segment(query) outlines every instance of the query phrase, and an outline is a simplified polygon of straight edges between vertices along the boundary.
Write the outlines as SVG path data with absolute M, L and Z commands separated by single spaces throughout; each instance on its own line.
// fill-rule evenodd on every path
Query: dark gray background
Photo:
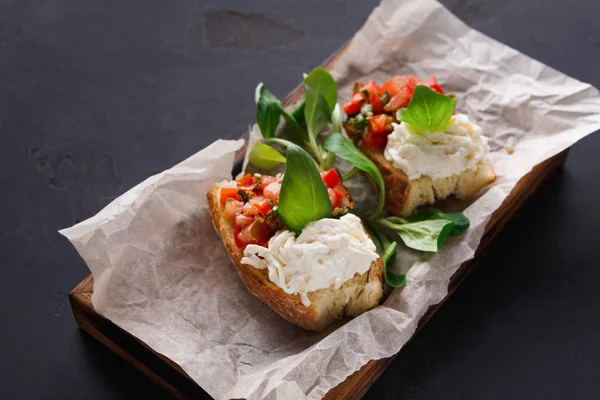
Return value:
M 66 295 L 89 272 L 71 245 L 55 231 L 87 218 L 139 181 L 172 165 L 218 138 L 236 138 L 254 119 L 253 89 L 262 80 L 280 97 L 297 85 L 300 77 L 340 47 L 360 27 L 377 1 L 316 1 L 242 0 L 206 1 L 0 0 L 0 257 L 3 273 L 0 282 L 0 399 L 94 399 L 167 398 L 164 392 L 111 352 L 76 328 Z M 574 146 L 563 172 L 547 183 L 497 239 L 480 265 L 366 395 L 366 399 L 584 399 L 600 397 L 600 296 L 597 289 L 600 278 L 600 208 L 600 136 L 595 135 Z M 596 0 L 444 0 L 444 4 L 473 27 L 579 79 L 600 86 L 600 3 Z

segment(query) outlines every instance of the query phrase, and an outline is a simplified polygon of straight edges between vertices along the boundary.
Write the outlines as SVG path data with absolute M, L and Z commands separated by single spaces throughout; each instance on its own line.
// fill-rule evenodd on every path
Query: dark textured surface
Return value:
M 0 0 L 0 189 L 0 258 L 4 272 L 0 281 L 0 399 L 90 399 L 167 398 L 163 392 L 119 358 L 77 329 L 70 313 L 67 294 L 88 272 L 82 260 L 56 230 L 92 215 L 112 199 L 146 177 L 176 163 L 217 138 L 237 136 L 254 118 L 253 89 L 262 80 L 279 96 L 296 86 L 300 76 L 341 46 L 360 26 L 377 1 L 204 1 Z M 562 174 L 546 184 L 496 240 L 486 258 L 368 393 L 366 399 L 469 399 L 596 398 L 600 390 L 600 296 L 596 287 L 600 277 L 600 236 L 596 233 L 600 220 L 600 136 L 595 135 L 575 146 Z M 447 0 L 443 2 L 471 26 L 581 80 L 600 86 L 600 26 L 596 23 L 600 5 L 596 0 Z

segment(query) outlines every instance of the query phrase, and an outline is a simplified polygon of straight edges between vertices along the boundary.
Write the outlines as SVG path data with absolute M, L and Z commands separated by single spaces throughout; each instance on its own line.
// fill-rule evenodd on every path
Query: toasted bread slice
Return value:
M 385 208 L 392 214 L 402 217 L 408 216 L 415 212 L 419 206 L 434 204 L 437 200 L 441 200 L 453 195 L 460 199 L 467 199 L 472 196 L 491 183 L 496 179 L 495 171 L 489 162 L 477 164 L 477 170 L 466 170 L 461 174 L 448 177 L 435 179 L 426 176 L 413 180 L 409 180 L 406 174 L 401 170 L 395 168 L 385 158 L 381 149 L 366 147 L 362 141 L 358 144 L 359 149 L 369 157 L 378 167 L 384 179 L 386 190 Z
M 235 228 L 232 223 L 223 216 L 223 207 L 220 202 L 219 191 L 226 182 L 213 185 L 207 194 L 208 202 L 214 226 L 222 241 L 241 279 L 250 291 L 276 312 L 288 321 L 305 329 L 313 331 L 319 331 L 343 315 L 356 316 L 378 305 L 383 293 L 382 268 L 382 262 L 380 258 L 373 262 L 369 270 L 362 274 L 357 274 L 336 290 L 333 286 L 308 293 L 310 306 L 303 305 L 299 294 L 290 295 L 286 293 L 269 279 L 267 269 L 258 269 L 242 263 L 243 251 L 235 244 L 234 233 Z M 342 189 L 353 208 L 354 205 L 346 188 Z

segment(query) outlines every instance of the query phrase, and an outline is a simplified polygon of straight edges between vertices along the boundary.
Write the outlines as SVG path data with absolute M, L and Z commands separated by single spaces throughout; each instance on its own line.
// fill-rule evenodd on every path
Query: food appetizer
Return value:
M 352 99 L 343 106 L 347 117 L 345 127 L 348 134 L 362 151 L 376 164 L 383 176 L 387 190 L 385 206 L 388 211 L 401 217 L 410 215 L 419 207 L 453 195 L 460 199 L 469 198 L 494 181 L 496 176 L 493 168 L 486 158 L 489 151 L 489 146 L 480 126 L 472 122 L 466 114 L 453 114 L 455 99 L 445 95 L 434 76 L 426 82 L 412 76 L 396 76 L 391 78 L 380 87 L 373 80 L 365 84 L 355 82 Z
M 480 128 L 462 114 L 454 114 L 455 99 L 445 95 L 433 77 L 426 82 L 410 77 L 394 77 L 380 88 L 372 81 L 365 85 L 357 83 L 351 100 L 342 109 L 337 103 L 337 87 L 331 75 L 320 67 L 304 77 L 306 99 L 289 113 L 280 102 L 261 82 L 256 89 L 257 121 L 263 140 L 254 144 L 249 154 L 250 165 L 262 170 L 269 170 L 285 162 L 285 172 L 281 174 L 247 173 L 235 181 L 226 181 L 214 184 L 207 195 L 213 223 L 243 282 L 251 292 L 288 321 L 305 329 L 319 331 L 343 315 L 356 316 L 378 305 L 383 295 L 384 284 L 400 288 L 406 281 L 405 276 L 390 269 L 398 244 L 424 252 L 437 252 L 449 236 L 460 236 L 469 226 L 469 221 L 462 213 L 447 213 L 435 208 L 416 209 L 453 194 L 462 198 L 473 194 L 495 179 L 494 170 L 485 158 L 489 149 Z M 349 192 L 343 183 L 359 172 L 365 173 L 375 185 L 378 204 L 374 209 L 358 216 Z M 351 171 L 342 177 L 333 166 L 335 161 L 351 165 Z M 343 126 L 351 140 L 343 135 Z M 394 215 L 385 215 L 384 208 Z
M 294 198 L 298 189 L 293 180 L 306 180 L 307 176 L 294 176 L 295 171 L 286 172 L 283 178 L 257 174 L 248 174 L 236 181 L 224 182 L 213 185 L 207 196 L 214 224 L 243 282 L 251 292 L 288 321 L 305 329 L 317 331 L 344 315 L 355 316 L 378 305 L 383 293 L 382 262 L 374 244 L 357 216 L 347 212 L 355 206 L 335 169 L 319 174 L 314 166 L 307 174 L 322 180 L 319 185 L 310 186 L 322 192 L 322 196 L 330 202 L 325 210 L 317 210 L 323 217 L 305 224 L 296 216 L 278 212 L 281 207 L 286 208 L 289 201 L 301 203 L 311 196 Z M 288 149 L 288 164 L 306 162 L 313 163 L 302 149 Z

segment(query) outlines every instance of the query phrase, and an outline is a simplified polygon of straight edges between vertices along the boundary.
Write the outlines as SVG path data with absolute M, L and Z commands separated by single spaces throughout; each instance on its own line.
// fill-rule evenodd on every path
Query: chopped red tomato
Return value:
M 238 193 L 238 189 L 236 188 L 221 188 L 220 191 L 220 198 L 221 204 L 225 204 L 228 198 L 232 198 L 236 200 L 242 200 Z
M 444 94 L 434 75 L 427 81 L 409 75 L 407 76 L 396 76 L 389 79 L 381 88 L 390 95 L 391 99 L 385 107 L 385 111 L 392 112 L 407 106 L 414 93 L 414 91 L 417 85 L 421 84 L 425 85 L 438 92 Z
M 237 212 L 242 208 L 243 204 L 243 203 L 232 198 L 230 198 L 230 200 L 225 202 L 225 207 L 223 213 L 225 218 L 229 220 L 234 220 Z
M 361 90 L 361 92 L 365 98 L 366 101 L 370 103 L 373 109 L 373 114 L 379 114 L 384 112 L 384 108 L 381 99 L 383 92 L 381 88 L 371 79 Z
M 339 190 L 334 188 L 330 188 L 328 189 L 328 193 L 332 206 L 332 210 L 333 210 L 338 207 L 341 201 L 344 197 L 344 194 Z
M 277 182 L 279 180 L 275 177 L 264 175 L 262 175 L 260 179 L 260 182 L 256 182 L 256 188 L 262 190 L 268 185 L 273 182 Z
M 335 209 L 338 202 L 337 195 L 334 191 L 333 189 L 329 188 L 328 191 L 329 198 L 332 205 L 332 209 Z
M 373 147 L 383 149 L 386 147 L 387 141 L 387 134 L 384 132 L 380 133 L 376 133 L 371 131 L 369 131 L 363 135 L 363 139 L 367 147 Z
M 332 188 L 340 184 L 341 184 L 341 179 L 335 169 L 330 169 L 330 170 L 322 172 L 321 173 L 321 177 L 327 188 Z
M 238 248 L 242 249 L 245 247 L 245 243 L 242 242 L 239 236 L 241 231 L 241 228 L 237 226 L 236 227 L 234 233 L 234 239 L 236 244 Z
M 272 182 L 263 189 L 263 196 L 268 199 L 272 199 L 276 204 L 278 201 L 278 199 L 281 188 L 281 183 L 277 182 Z
M 381 99 L 381 96 L 377 95 L 373 95 L 372 94 L 370 103 L 372 106 L 373 112 L 375 115 L 383 113 L 385 111 L 383 103 Z
M 362 94 L 358 93 L 354 95 L 353 96 L 349 102 L 344 105 L 343 110 L 345 114 L 350 115 L 354 115 L 360 113 L 362 106 L 365 101 Z
M 365 86 L 361 88 L 360 92 L 364 95 L 366 94 L 365 100 L 369 100 L 374 96 L 381 96 L 383 92 L 382 91 L 380 87 L 372 80 L 370 80 Z
M 399 75 L 390 78 L 380 87 L 383 91 L 388 93 L 391 99 L 392 98 L 401 92 L 404 88 L 408 88 L 414 90 L 417 84 L 417 78 L 409 75 Z
M 238 187 L 248 186 L 252 186 L 254 184 L 255 180 L 255 178 L 250 174 L 246 174 L 246 175 L 236 180 Z
M 250 200 L 249 204 L 251 204 L 263 217 L 267 215 L 272 208 L 269 202 L 269 200 L 263 197 L 258 197 Z
M 235 222 L 236 226 L 240 227 L 244 227 L 249 225 L 253 222 L 255 218 L 252 216 L 245 215 L 240 213 L 235 216 Z
M 376 134 L 378 134 L 382 133 L 386 131 L 387 121 L 387 115 L 385 114 L 381 114 L 370 118 L 369 122 L 370 126 L 370 131 Z
M 428 81 L 425 84 L 430 88 L 441 94 L 444 94 L 444 92 L 440 86 L 439 85 L 435 76 L 433 74 Z
M 242 214 L 248 216 L 256 216 L 260 213 L 258 209 L 253 206 L 254 205 L 249 202 L 245 204 L 242 209 Z
M 264 223 L 265 222 L 256 218 L 251 224 L 245 227 L 239 232 L 238 237 L 241 242 L 245 244 L 258 244 L 262 245 L 268 239 L 270 232 L 268 225 Z
M 360 91 L 365 85 L 362 83 L 356 80 L 353 86 L 352 94 L 354 95 L 360 93 Z

